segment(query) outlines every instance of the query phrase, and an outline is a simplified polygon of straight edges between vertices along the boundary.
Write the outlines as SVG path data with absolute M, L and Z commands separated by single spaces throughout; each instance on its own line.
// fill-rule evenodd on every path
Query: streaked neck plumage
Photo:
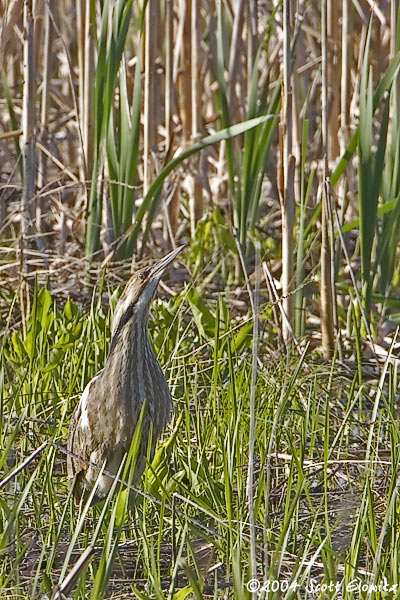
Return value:
M 136 302 L 132 302 L 128 296 L 121 299 L 117 305 L 112 324 L 112 335 L 109 354 L 106 363 L 103 376 L 107 377 L 107 372 L 119 373 L 116 379 L 121 382 L 121 389 L 130 389 L 135 391 L 135 401 L 139 400 L 141 406 L 145 399 L 151 397 L 155 382 L 168 390 L 164 374 L 159 366 L 148 335 L 149 308 L 158 282 L 156 282 L 144 290 Z M 124 403 L 132 401 L 121 394 L 120 401 Z

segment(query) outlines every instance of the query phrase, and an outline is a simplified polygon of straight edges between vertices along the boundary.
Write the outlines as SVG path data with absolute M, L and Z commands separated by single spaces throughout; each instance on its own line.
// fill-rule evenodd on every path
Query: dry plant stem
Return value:
M 200 140 L 200 110 L 201 88 L 201 80 L 199 70 L 199 26 L 200 4 L 201 0 L 189 0 L 191 3 L 191 87 L 192 107 L 191 111 L 192 117 L 192 142 Z M 191 233 L 194 237 L 197 222 L 203 213 L 202 198 L 203 200 L 202 187 L 194 174 L 193 181 L 193 193 L 190 199 L 190 211 Z M 194 173 L 199 173 L 201 156 L 198 153 L 193 160 L 193 165 Z
M 11 138 L 22 136 L 23 132 L 22 128 L 17 130 L 14 130 L 3 132 L 0 133 L 0 141 L 3 140 L 5 140 Z
M 84 106 L 84 90 L 85 56 L 84 49 L 85 43 L 84 39 L 85 35 L 85 2 L 81 0 L 76 0 L 76 12 L 77 16 L 76 23 L 76 38 L 77 50 L 78 72 L 78 98 L 79 116 L 81 124 L 82 133 L 82 137 L 84 137 L 84 123 L 85 119 Z M 83 181 L 88 178 L 88 174 L 85 162 L 86 153 L 83 146 L 81 149 L 79 164 L 80 177 Z
M 165 129 L 166 133 L 165 138 L 165 153 L 168 154 L 170 147 L 172 138 L 171 129 L 172 105 L 173 75 L 173 9 L 172 4 L 173 0 L 166 0 L 165 7 Z
M 341 52 L 342 56 L 341 73 L 341 106 L 340 123 L 341 127 L 340 146 L 340 152 L 343 153 L 346 147 L 348 135 L 348 103 L 349 69 L 349 51 L 348 44 L 349 22 L 349 0 L 342 0 L 342 37 Z
M 40 447 L 39 447 L 17 467 L 0 482 L 0 490 L 5 487 L 8 483 L 14 479 L 16 475 L 22 471 L 26 467 L 40 454 L 49 443 L 49 440 L 42 443 Z
M 158 16 L 158 0 L 148 0 L 146 11 L 145 57 L 144 109 L 144 177 L 143 186 L 144 194 L 146 194 L 150 186 L 152 177 L 152 152 L 155 148 L 157 125 L 156 98 L 155 82 L 156 72 L 156 64 L 157 50 L 156 43 Z
M 85 57 L 84 62 L 85 66 L 84 95 L 84 110 L 85 118 L 83 130 L 83 146 L 86 170 L 87 174 L 85 180 L 89 178 L 93 168 L 93 131 L 94 125 L 92 105 L 93 107 L 93 92 L 94 88 L 93 84 L 95 68 L 93 30 L 90 17 L 90 0 L 86 0 L 85 39 Z
M 173 14 L 173 0 L 166 0 L 165 9 L 165 132 L 165 156 L 171 152 L 173 139 L 172 122 L 172 117 L 174 108 L 173 103 L 173 88 L 174 84 L 173 71 L 173 50 L 174 38 L 173 33 L 174 29 Z M 165 212 L 167 216 L 167 230 L 170 230 L 169 234 L 172 240 L 178 226 L 179 204 L 179 185 L 174 187 L 174 191 L 167 205 L 167 209 Z
M 163 211 L 165 219 L 164 229 L 165 235 L 165 239 L 167 240 L 169 239 L 173 248 L 176 249 L 175 236 L 175 231 L 172 226 L 170 210 L 171 209 L 171 205 L 177 197 L 176 190 L 176 185 L 172 183 L 172 191 L 168 195 L 168 196 L 163 203 Z M 172 215 L 175 212 L 171 210 Z
M 43 56 L 43 76 L 41 100 L 40 135 L 41 142 L 45 147 L 47 146 L 48 136 L 49 95 L 50 73 L 52 30 L 50 19 L 50 7 L 52 0 L 48 0 L 49 4 L 46 2 L 44 6 L 44 33 Z M 42 151 L 39 155 L 38 182 L 38 189 L 40 190 L 47 184 L 47 157 Z M 43 197 L 38 202 L 36 213 L 36 229 L 41 232 L 41 223 L 42 213 L 46 211 Z
M 92 105 L 93 97 L 94 57 L 94 48 L 93 35 L 91 23 L 90 0 L 76 0 L 77 22 L 77 55 L 79 68 L 78 71 L 78 80 L 79 86 L 78 96 L 79 116 L 82 134 L 82 143 L 79 164 L 80 175 L 81 181 L 85 181 L 90 177 L 93 167 L 93 114 Z M 87 202 L 87 187 L 85 193 Z
M 348 42 L 349 20 L 349 0 L 342 0 L 342 17 L 341 62 L 341 79 L 340 102 L 340 130 L 339 134 L 340 154 L 343 155 L 346 149 L 349 136 L 348 131 L 349 122 L 348 118 L 349 114 L 349 53 Z M 338 195 L 340 203 L 341 221 L 343 220 L 346 208 L 346 194 L 348 187 L 346 178 L 342 178 L 339 184 L 339 191 Z M 340 241 L 338 238 L 335 245 L 335 264 L 339 267 L 338 263 L 340 255 Z M 338 302 L 342 301 L 339 296 Z
M 200 96 L 201 98 L 199 71 L 199 22 L 200 0 L 191 0 L 191 77 L 192 119 L 192 135 L 194 140 L 199 136 L 200 128 Z
M 192 70 L 191 66 L 192 56 L 192 5 L 191 0 L 181 0 L 180 5 L 180 15 L 183 22 L 183 39 L 181 57 L 182 73 L 180 79 L 180 89 L 181 97 L 180 108 L 183 130 L 183 140 L 185 145 L 188 142 L 192 133 Z
M 327 0 L 327 38 L 326 42 L 327 62 L 327 81 L 329 93 L 328 134 L 328 152 L 330 161 L 337 157 L 340 151 L 339 140 L 339 128 L 338 130 L 340 101 L 339 92 L 339 87 L 337 84 L 337 75 L 339 68 L 339 33 L 338 29 L 339 25 L 339 4 L 338 0 Z
M 326 203 L 328 219 L 328 226 L 329 244 L 331 264 L 330 268 L 331 284 L 331 292 L 333 324 L 334 334 L 336 338 L 338 354 L 339 360 L 343 360 L 343 354 L 342 349 L 338 315 L 336 289 L 336 265 L 335 248 L 334 225 L 334 221 L 331 203 L 333 200 L 329 192 L 328 180 L 324 180 L 326 199 Z
M 301 128 L 300 113 L 299 98 L 301 98 L 299 82 L 299 75 L 295 66 L 291 77 L 293 94 L 292 97 L 292 114 L 293 134 L 293 138 L 292 142 L 293 146 L 293 153 L 295 157 L 294 189 L 295 198 L 301 199 Z M 296 56 L 295 54 L 293 63 L 296 65 Z
M 328 59 L 327 38 L 327 0 L 322 0 L 321 9 L 321 76 L 322 80 L 321 91 L 321 102 L 322 146 L 322 159 L 328 161 L 330 157 L 328 155 L 328 114 L 328 79 L 327 81 L 328 67 L 327 63 Z
M 82 142 L 79 157 L 79 172 L 81 181 L 85 181 L 89 179 L 93 169 L 93 100 L 94 52 L 93 33 L 90 15 L 90 0 L 76 0 L 76 12 L 77 16 L 76 23 L 77 30 L 76 39 L 77 43 L 78 73 L 78 95 L 79 117 L 80 125 L 82 133 Z M 88 195 L 87 186 L 83 188 L 85 195 L 87 205 Z
M 248 14 L 247 31 L 248 38 L 247 39 L 248 52 L 247 57 L 247 94 L 250 95 L 251 87 L 251 79 L 257 51 L 256 49 L 258 45 L 257 40 L 257 0 L 248 0 L 247 5 Z
M 369 5 L 371 9 L 371 12 L 374 13 L 379 20 L 382 26 L 385 27 L 386 25 L 386 19 L 384 13 L 380 10 L 379 5 L 379 3 L 374 0 L 366 0 Z
M 328 223 L 329 213 L 327 204 L 328 202 L 328 196 L 325 182 L 327 174 L 328 164 L 328 116 L 327 112 L 328 84 L 327 77 L 328 71 L 327 24 L 327 0 L 323 0 L 321 11 L 321 47 L 322 61 L 321 65 L 322 73 L 321 101 L 322 121 L 322 151 L 324 156 L 323 160 L 322 191 L 321 238 L 321 255 L 320 312 L 322 343 L 322 350 L 324 358 L 328 358 L 333 354 L 334 344 L 333 315 L 332 297 L 333 291 L 332 287 L 331 258 L 331 253 L 328 229 Z
M 398 4 L 398 0 L 391 0 L 390 13 L 390 49 L 391 57 L 395 56 L 396 48 L 396 36 L 397 22 Z
M 286 183 L 284 187 L 284 193 L 280 194 L 282 218 L 282 283 L 283 307 L 286 317 L 283 323 L 283 331 L 285 342 L 290 343 L 293 334 L 294 312 L 294 298 L 292 293 L 294 289 L 294 244 L 293 239 L 294 217 L 294 182 L 295 158 L 291 153 L 286 162 L 287 168 L 283 170 L 287 172 Z M 279 188 L 280 193 L 282 188 Z
M 51 600 L 63 600 L 68 597 L 78 580 L 82 572 L 93 558 L 96 551 L 93 546 L 89 545 L 81 555 L 70 572 L 65 578 L 63 582 L 55 587 L 52 593 Z
M 329 212 L 328 205 L 329 199 L 325 183 L 325 176 L 324 176 L 322 186 L 322 219 L 321 228 L 322 232 L 321 237 L 321 274 L 320 295 L 321 297 L 320 310 L 322 345 L 323 356 L 327 359 L 331 357 L 334 347 L 333 307 L 332 298 L 333 296 L 331 266 L 332 268 L 331 253 L 328 228 L 329 226 Z M 325 165 L 324 167 L 324 173 L 325 175 Z
M 34 47 L 34 5 L 33 0 L 24 0 L 24 50 L 23 73 L 24 77 L 22 126 L 23 131 L 22 144 L 24 175 L 21 214 L 21 274 L 26 274 L 28 270 L 28 264 L 25 258 L 25 251 L 30 244 L 28 240 L 32 233 L 32 222 L 33 204 L 35 196 L 36 167 L 35 132 L 35 94 L 34 61 L 35 50 Z
M 241 55 L 239 49 L 241 38 L 245 11 L 244 8 L 244 0 L 238 0 L 238 3 L 235 12 L 233 25 L 232 38 L 229 57 L 229 65 L 228 69 L 229 75 L 229 103 L 232 116 L 236 114 L 237 102 L 237 97 L 235 87 L 237 74 L 239 70 L 238 67 Z
M 283 334 L 286 343 L 290 342 L 293 334 L 294 314 L 294 298 L 291 293 L 294 286 L 294 243 L 293 236 L 295 205 L 294 198 L 294 181 L 295 159 L 292 153 L 292 103 L 291 80 L 291 62 L 290 49 L 291 33 L 290 20 L 291 16 L 290 5 L 290 0 L 283 0 L 283 33 L 284 39 L 283 46 L 284 52 L 282 98 L 282 118 L 279 126 L 281 163 L 278 185 L 281 206 L 282 220 L 282 280 L 283 306 L 287 319 L 283 324 Z M 288 328 L 287 322 L 291 325 Z
M 199 0 L 181 0 L 182 35 L 181 59 L 182 71 L 180 79 L 180 94 L 181 98 L 180 109 L 183 131 L 183 143 L 186 147 L 190 142 L 191 138 L 196 142 L 199 135 L 199 113 L 198 66 L 198 18 Z M 191 190 L 189 206 L 191 236 L 195 233 L 197 217 L 201 212 L 201 202 L 202 192 L 201 187 L 193 174 L 190 178 L 191 182 Z M 191 161 L 192 173 L 199 172 L 199 157 L 195 156 Z
M 68 176 L 73 182 L 79 183 L 78 179 L 73 172 L 66 168 L 64 164 L 59 161 L 48 149 L 39 142 L 37 142 L 36 145 L 37 149 L 39 149 L 42 155 L 48 158 L 60 169 L 63 174 Z M 39 197 L 43 198 L 48 197 L 41 193 Z M 43 188 L 38 187 L 42 190 Z

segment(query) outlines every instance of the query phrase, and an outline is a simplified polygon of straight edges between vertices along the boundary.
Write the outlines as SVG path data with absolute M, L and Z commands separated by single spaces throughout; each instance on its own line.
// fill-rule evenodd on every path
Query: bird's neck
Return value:
M 147 353 L 152 350 L 148 335 L 148 314 L 143 315 L 139 320 L 135 316 L 125 314 L 115 329 L 111 339 L 109 354 L 108 359 L 119 360 L 122 358 L 127 362 L 136 362 L 137 356 L 142 353 Z
M 121 327 L 117 327 L 113 336 L 110 350 L 102 376 L 106 380 L 105 384 L 107 388 L 108 381 L 113 382 L 113 400 L 121 414 L 131 415 L 132 422 L 137 422 L 138 416 L 144 401 L 148 402 L 147 409 L 155 425 L 155 434 L 157 438 L 162 428 L 168 420 L 172 404 L 172 400 L 166 379 L 154 352 L 148 336 L 147 320 L 138 322 L 133 319 Z
M 151 398 L 155 378 L 162 378 L 160 385 L 164 385 L 165 379 L 157 361 L 148 336 L 147 322 L 142 323 L 128 322 L 119 332 L 117 336 L 117 330 L 112 339 L 110 350 L 103 373 L 103 377 L 110 377 L 118 383 L 114 398 L 129 410 L 135 410 L 142 405 L 145 400 Z

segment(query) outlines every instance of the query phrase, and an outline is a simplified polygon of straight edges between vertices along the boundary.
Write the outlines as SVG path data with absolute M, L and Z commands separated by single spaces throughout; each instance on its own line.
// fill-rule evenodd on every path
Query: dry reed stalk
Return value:
M 172 139 L 172 113 L 173 91 L 173 0 L 166 0 L 165 7 L 165 153 L 168 154 Z
M 340 155 L 344 155 L 349 138 L 349 85 L 350 63 L 349 32 L 349 0 L 342 0 L 341 41 L 341 68 L 340 91 L 340 110 L 339 121 L 340 125 L 338 137 L 339 141 Z M 348 178 L 343 177 L 340 182 L 337 196 L 339 200 L 340 218 L 340 222 L 343 222 L 347 204 Z M 334 257 L 335 266 L 335 270 L 339 269 L 341 250 L 340 240 L 339 237 L 334 245 L 335 259 Z M 336 300 L 338 304 L 342 304 L 342 298 L 340 294 Z M 336 201 L 332 198 L 332 202 Z
M 79 122 L 82 135 L 82 147 L 79 156 L 79 169 L 81 181 L 87 181 L 92 173 L 93 165 L 93 100 L 94 58 L 93 28 L 91 23 L 90 0 L 76 0 L 76 7 L 77 17 L 76 21 L 77 35 L 78 80 L 78 94 Z
M 322 159 L 325 163 L 329 157 L 328 150 L 328 72 L 327 22 L 327 4 L 328 0 L 322 0 L 321 11 L 321 119 L 322 155 Z
M 86 180 L 88 179 L 93 169 L 93 131 L 94 127 L 93 112 L 94 69 L 95 70 L 93 27 L 90 17 L 90 0 L 86 0 L 85 19 L 85 52 L 84 63 L 85 67 L 84 94 L 84 111 L 85 119 L 83 129 L 83 143 L 86 171 L 87 175 Z
M 278 176 L 278 187 L 281 207 L 282 221 L 282 283 L 283 307 L 286 317 L 283 323 L 283 334 L 285 342 L 288 343 L 292 340 L 294 321 L 294 297 L 292 293 L 294 286 L 294 244 L 293 235 L 295 208 L 294 191 L 294 178 L 295 158 L 292 153 L 292 105 L 290 44 L 291 38 L 291 0 L 284 0 L 283 5 L 283 76 L 281 122 L 279 126 L 280 142 L 280 156 L 281 163 Z
M 322 61 L 321 65 L 322 75 L 321 98 L 322 142 L 322 153 L 323 157 L 322 176 L 322 205 L 321 228 L 321 255 L 320 312 L 322 343 L 322 349 L 324 357 L 328 358 L 332 355 L 334 346 L 333 315 L 333 303 L 332 272 L 331 251 L 329 239 L 329 211 L 327 206 L 329 199 L 325 183 L 327 175 L 329 154 L 328 147 L 328 58 L 327 31 L 327 4 L 328 0 L 323 0 L 321 12 L 321 49 Z
M 328 137 L 327 142 L 329 146 L 328 151 L 329 159 L 332 161 L 340 154 L 339 133 L 338 125 L 339 121 L 340 97 L 340 92 L 338 82 L 339 60 L 339 3 L 335 0 L 327 0 L 327 81 L 329 96 L 329 105 L 327 118 L 328 120 Z
M 61 584 L 58 584 L 52 591 L 51 600 L 63 600 L 68 597 L 73 589 L 82 573 L 86 568 L 95 555 L 95 549 L 93 546 L 89 545 L 80 556 L 68 574 L 64 579 Z
M 34 19 L 34 0 L 24 0 L 24 35 L 23 68 L 24 84 L 23 88 L 22 137 L 22 148 L 24 171 L 23 192 L 22 196 L 21 217 L 21 273 L 26 273 L 28 269 L 28 263 L 25 259 L 25 251 L 31 245 L 33 204 L 35 196 L 36 174 L 36 160 L 35 113 L 35 82 L 34 59 L 35 54 L 34 41 L 35 24 Z
M 43 72 L 41 102 L 40 127 L 40 142 L 44 147 L 48 147 L 49 135 L 49 125 L 50 93 L 49 89 L 50 85 L 50 75 L 52 60 L 51 45 L 52 47 L 53 30 L 50 18 L 50 12 L 53 1 L 49 0 L 43 7 L 44 30 L 43 54 Z M 46 153 L 40 151 L 39 159 L 37 185 L 39 191 L 47 184 L 48 176 L 48 162 Z M 39 233 L 43 230 L 43 215 L 48 214 L 48 198 L 39 196 L 36 209 L 36 228 Z
M 200 49 L 199 45 L 200 29 L 200 16 L 201 4 L 200 0 L 191 0 L 191 81 L 192 87 L 191 91 L 192 105 L 192 135 L 195 140 L 199 136 L 200 128 L 200 122 L 201 114 L 200 110 L 201 94 L 201 80 L 199 66 L 199 55 Z
M 247 3 L 247 70 L 247 96 L 250 96 L 251 86 L 251 78 L 258 47 L 257 38 L 257 30 L 258 26 L 257 17 L 257 0 L 248 0 Z
M 79 112 L 78 116 L 81 130 L 83 135 L 85 116 L 84 100 L 85 64 L 85 54 L 84 50 L 85 46 L 85 30 L 86 8 L 85 2 L 81 0 L 76 0 L 76 12 L 77 16 L 76 21 L 76 37 L 78 72 L 78 89 L 77 96 Z M 83 180 L 87 179 L 88 175 L 86 164 L 86 154 L 82 146 L 79 158 L 79 167 L 80 179 Z
M 174 137 L 172 117 L 175 109 L 173 98 L 174 98 L 174 21 L 173 0 L 166 0 L 165 9 L 165 132 L 165 156 L 170 156 L 172 152 L 173 141 Z M 165 237 L 174 237 L 178 227 L 179 205 L 179 182 L 174 188 L 167 206 L 165 224 Z
M 191 3 L 191 95 L 192 105 L 191 109 L 192 123 L 192 139 L 193 143 L 200 139 L 201 125 L 201 114 L 200 107 L 202 87 L 199 66 L 199 57 L 200 13 L 201 5 L 200 0 L 189 0 Z M 191 233 L 194 237 L 197 223 L 203 212 L 203 196 L 202 187 L 197 176 L 200 171 L 200 162 L 201 158 L 199 154 L 194 157 L 192 164 L 192 169 L 194 170 L 193 183 L 193 192 L 190 198 L 190 213 Z
M 198 71 L 198 15 L 194 12 L 200 7 L 195 0 L 186 0 L 180 2 L 180 13 L 182 37 L 181 54 L 181 65 L 182 71 L 179 79 L 180 85 L 180 113 L 182 124 L 182 142 L 184 146 L 188 145 L 193 137 L 197 138 L 199 134 L 199 94 Z M 202 190 L 193 174 L 190 178 L 191 187 L 189 209 L 191 234 L 194 235 L 198 215 L 201 210 Z M 192 170 L 199 171 L 199 160 L 196 156 L 191 162 Z
M 156 102 L 157 104 L 156 87 L 156 69 L 157 47 L 157 40 L 159 17 L 159 0 L 148 0 L 146 11 L 145 52 L 145 72 L 144 95 L 144 154 L 143 158 L 144 166 L 143 189 L 145 195 L 150 186 L 153 175 L 153 152 L 156 152 L 157 115 Z
M 75 112 L 74 116 L 79 130 L 80 142 L 81 144 L 82 134 L 79 121 L 79 111 L 75 91 L 72 59 L 75 51 L 73 41 L 70 34 L 68 22 L 68 15 L 73 12 L 73 0 L 64 0 L 64 2 L 56 3 L 54 7 L 56 12 L 52 14 L 53 24 L 57 23 L 59 28 L 55 27 L 56 32 L 62 40 L 64 55 L 60 63 L 60 74 L 61 92 L 63 100 L 68 108 L 74 105 Z M 74 142 L 73 136 L 68 136 L 66 147 L 68 151 L 67 157 L 63 160 L 68 164 L 76 164 L 76 154 L 79 147 Z
M 295 194 L 295 198 L 301 199 L 301 125 L 300 112 L 301 114 L 300 105 L 300 84 L 298 72 L 296 66 L 296 54 L 293 61 L 293 71 L 291 75 L 292 92 L 292 122 L 293 128 L 292 132 L 293 136 L 292 142 L 293 148 L 293 152 L 295 159 L 294 188 Z
M 229 103 L 231 114 L 235 116 L 235 120 L 239 121 L 244 119 L 243 110 L 239 110 L 238 103 L 238 99 L 236 91 L 236 87 L 241 72 L 240 65 L 242 39 L 242 35 L 244 23 L 244 16 L 246 12 L 244 0 L 238 0 L 234 17 L 233 23 L 232 38 L 230 47 L 228 71 L 229 75 Z M 243 108 L 242 104 L 243 96 L 240 101 L 241 108 Z
M 187 143 L 190 139 L 192 132 L 192 70 L 191 66 L 192 56 L 192 5 L 191 0 L 181 0 L 180 5 L 180 18 L 183 23 L 182 30 L 183 34 L 181 50 L 181 64 L 182 72 L 180 78 L 180 110 L 183 132 L 183 142 Z
M 348 137 L 348 125 L 349 103 L 349 58 L 350 60 L 348 40 L 349 32 L 349 0 L 342 0 L 342 28 L 341 51 L 342 60 L 341 67 L 341 79 L 340 102 L 341 109 L 340 114 L 340 153 L 343 154 L 347 145 Z
M 391 0 L 390 5 L 390 57 L 394 56 L 396 51 L 396 37 L 397 29 L 398 7 L 398 0 Z M 397 79 L 397 83 L 399 83 L 398 78 Z

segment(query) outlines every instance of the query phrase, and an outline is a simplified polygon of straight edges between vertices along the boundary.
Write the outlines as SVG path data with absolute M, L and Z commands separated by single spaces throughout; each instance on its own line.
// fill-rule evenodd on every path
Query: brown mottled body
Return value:
M 133 482 L 139 481 L 144 469 L 149 436 L 152 435 L 152 452 L 171 415 L 172 401 L 167 382 L 154 353 L 147 334 L 148 310 L 164 270 L 182 249 L 181 246 L 152 267 L 141 270 L 130 279 L 117 305 L 113 318 L 110 351 L 104 368 L 87 385 L 71 419 L 67 449 L 72 453 L 67 456 L 68 477 L 73 487 L 73 494 L 76 501 L 87 495 L 94 486 L 99 474 L 99 470 L 105 462 L 105 470 L 115 475 L 124 456 L 128 452 L 144 401 L 146 405 L 142 429 L 142 437 Z M 100 477 L 93 502 L 101 501 L 107 494 L 114 479 L 105 474 Z

